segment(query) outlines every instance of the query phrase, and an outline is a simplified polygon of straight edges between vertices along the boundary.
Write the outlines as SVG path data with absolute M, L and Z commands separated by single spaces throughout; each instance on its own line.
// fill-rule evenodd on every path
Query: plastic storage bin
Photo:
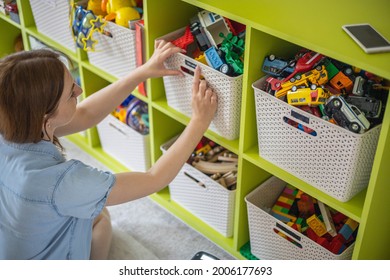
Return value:
M 218 106 L 215 116 L 210 125 L 210 129 L 225 138 L 231 140 L 238 138 L 239 132 L 240 113 L 242 90 L 242 75 L 235 77 L 228 76 L 212 68 L 185 55 L 179 53 L 172 56 L 166 61 L 166 67 L 173 69 L 181 69 L 185 75 L 184 77 L 174 76 L 167 76 L 163 77 L 168 105 L 178 111 L 190 117 L 192 112 L 191 105 L 191 101 L 193 78 L 193 72 L 197 65 L 201 67 L 201 73 L 205 78 L 207 82 L 218 96 Z M 171 41 L 180 37 L 184 34 L 185 27 L 160 38 L 169 41 Z
M 179 204 L 193 214 L 201 219 L 224 236 L 229 237 L 233 236 L 234 209 L 235 203 L 235 190 L 228 190 L 220 184 L 212 179 L 186 162 L 176 177 L 169 185 L 170 195 L 171 199 Z M 175 138 L 162 145 L 161 149 L 164 153 L 171 146 L 176 139 L 176 136 Z
M 70 24 L 69 14 L 70 10 L 70 5 L 68 0 L 30 0 L 30 3 L 33 15 L 38 31 L 71 51 L 76 52 L 76 45 L 74 41 Z
M 105 32 L 109 32 L 110 36 L 96 32 L 92 36 L 93 39 L 97 41 L 95 47 L 95 51 L 89 51 L 88 56 L 89 62 L 93 65 L 118 78 L 119 78 L 127 74 L 136 68 L 136 31 L 114 24 L 116 23 L 108 22 L 104 28 Z
M 260 259 L 324 259 L 332 260 L 351 259 L 354 245 L 349 246 L 345 251 L 338 255 L 334 254 L 299 232 L 288 226 L 268 213 L 276 201 L 286 185 L 285 182 L 276 177 L 272 177 L 244 197 L 247 205 L 249 229 L 251 249 L 251 253 Z M 277 234 L 275 230 L 282 232 L 299 244 L 298 246 Z
M 349 200 L 355 195 L 367 187 L 369 180 L 381 127 L 377 126 L 362 134 L 353 133 L 339 126 L 312 115 L 292 106 L 262 90 L 267 82 L 265 77 L 253 83 L 255 98 L 258 138 L 259 155 L 269 161 L 331 196 L 340 201 L 344 202 Z M 316 137 L 304 132 L 286 123 L 287 118 L 312 129 L 316 132 Z
M 101 122 L 97 126 L 98 133 L 100 138 L 100 142 L 103 149 L 106 153 L 112 156 L 131 170 L 136 171 L 145 171 L 149 169 L 150 165 L 150 139 L 149 135 L 143 135 L 121 122 L 113 116 L 109 115 Z

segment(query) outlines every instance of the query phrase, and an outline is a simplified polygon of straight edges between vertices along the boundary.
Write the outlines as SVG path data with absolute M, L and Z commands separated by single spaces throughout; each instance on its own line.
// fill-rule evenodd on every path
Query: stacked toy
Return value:
M 339 212 L 332 209 L 326 205 L 298 189 L 287 184 L 271 209 L 271 215 L 285 223 L 306 236 L 328 250 L 335 254 L 340 254 L 349 246 L 354 242 L 357 233 L 358 223 Z M 300 246 L 296 241 L 279 231 L 278 234 L 298 246 Z
M 368 72 L 309 50 L 303 49 L 292 58 L 286 59 L 278 57 L 272 54 L 264 58 L 262 71 L 269 75 L 266 80 L 266 87 L 263 89 L 278 98 L 284 100 L 289 104 L 347 129 L 355 133 L 363 133 L 382 122 L 389 89 L 388 82 L 381 78 Z M 290 124 L 310 134 L 314 132 L 304 127 L 299 127 L 290 121 Z
M 172 41 L 173 44 L 187 51 L 187 55 L 229 76 L 237 76 L 243 74 L 243 60 L 244 46 L 245 26 L 236 22 L 223 17 L 217 14 L 204 10 L 190 19 L 190 23 L 186 28 L 185 33 L 180 37 Z
M 229 151 L 225 148 L 217 144 L 206 137 L 202 137 L 201 141 L 197 145 L 187 163 L 193 166 L 193 167 L 206 174 L 212 179 L 216 181 L 221 185 L 229 190 L 232 190 L 236 188 L 237 172 L 237 164 L 238 160 L 237 155 Z

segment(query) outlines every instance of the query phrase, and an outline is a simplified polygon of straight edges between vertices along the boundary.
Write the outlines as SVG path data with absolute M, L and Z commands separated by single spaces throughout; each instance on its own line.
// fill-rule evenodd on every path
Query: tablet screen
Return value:
M 389 47 L 390 43 L 384 38 L 374 29 L 369 25 L 347 25 L 343 27 L 350 32 L 358 41 L 367 48 Z

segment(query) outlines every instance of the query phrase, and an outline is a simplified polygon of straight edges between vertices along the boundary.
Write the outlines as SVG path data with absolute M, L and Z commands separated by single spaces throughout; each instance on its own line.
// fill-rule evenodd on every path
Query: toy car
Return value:
M 262 67 L 262 71 L 266 73 L 267 74 L 278 77 L 286 77 L 292 73 L 294 72 L 295 60 L 287 61 L 283 59 L 275 57 L 275 55 L 270 55 L 266 57 L 265 58 Z
M 336 96 L 334 95 L 330 97 L 325 105 L 325 112 L 328 116 L 333 118 L 337 123 L 339 125 L 355 133 L 363 133 L 370 128 L 370 122 L 366 118 L 362 112 L 354 105 L 348 104 L 342 96 Z
M 382 104 L 381 100 L 376 99 L 372 97 L 354 96 L 349 96 L 345 98 L 348 103 L 351 104 L 355 105 L 357 107 L 365 114 L 366 118 L 379 118 L 381 114 L 382 108 Z
M 363 77 L 359 76 L 357 76 L 356 78 L 355 76 L 354 85 L 353 83 L 352 93 L 356 95 L 363 96 L 364 94 L 364 89 L 365 79 Z
M 297 55 L 297 60 L 294 69 L 294 71 L 289 75 L 286 78 L 282 79 L 278 82 L 274 80 L 270 85 L 272 91 L 276 91 L 281 89 L 281 85 L 297 75 L 297 74 L 302 73 L 309 71 L 314 68 L 321 62 L 324 57 L 324 56 L 318 53 L 310 51 L 306 51 Z
M 329 91 L 325 89 L 320 87 L 316 87 L 315 89 L 304 87 L 306 88 L 299 88 L 293 87 L 292 90 L 288 91 L 287 96 L 287 102 L 292 105 L 297 106 L 304 105 L 315 106 L 320 104 L 324 104 L 329 97 L 330 97 L 330 93 Z
M 353 84 L 353 83 L 349 77 L 345 75 L 342 71 L 340 71 L 329 81 L 330 85 L 341 93 L 344 92 L 349 92 L 352 90 Z
M 314 90 L 317 86 L 324 85 L 328 81 L 327 76 L 327 72 L 324 65 L 323 65 L 315 67 L 316 68 L 306 72 L 302 75 L 298 75 L 285 82 L 281 84 L 280 90 L 275 92 L 275 97 L 280 98 L 284 97 L 291 88 L 295 87 L 310 87 Z

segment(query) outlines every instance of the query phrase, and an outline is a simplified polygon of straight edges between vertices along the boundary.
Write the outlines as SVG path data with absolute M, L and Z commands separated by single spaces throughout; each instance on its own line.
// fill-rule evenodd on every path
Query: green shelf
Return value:
M 307 48 L 327 56 L 361 68 L 390 80 L 390 53 L 366 54 L 356 44 L 340 27 L 344 24 L 368 22 L 387 38 L 390 38 L 390 1 L 384 0 L 365 1 L 357 0 L 352 4 L 347 1 L 329 0 L 316 3 L 314 10 L 307 1 L 297 0 L 288 7 L 284 1 L 257 1 L 243 0 L 239 2 L 231 0 L 166 0 L 162 1 L 144 0 L 145 40 L 145 53 L 147 58 L 152 55 L 156 39 L 189 24 L 189 18 L 202 9 L 205 9 L 246 25 L 245 51 L 239 138 L 235 140 L 228 140 L 209 130 L 204 135 L 238 155 L 238 172 L 235 207 L 234 234 L 228 239 L 171 199 L 168 186 L 150 197 L 153 201 L 222 248 L 239 259 L 257 259 L 250 252 L 250 243 L 247 210 L 244 197 L 271 176 L 275 176 L 299 188 L 360 223 L 352 258 L 357 259 L 390 259 L 390 240 L 388 236 L 390 232 L 390 220 L 386 215 L 390 210 L 389 199 L 390 195 L 388 167 L 390 166 L 390 108 L 385 112 L 368 188 L 346 202 L 340 202 L 261 157 L 258 152 L 256 113 L 252 84 L 262 76 L 261 67 L 263 58 L 272 52 L 287 56 L 292 55 L 302 48 Z M 2 37 L 0 44 L 0 57 L 14 52 L 15 37 L 22 36 L 25 49 L 30 49 L 28 36 L 33 36 L 47 45 L 64 53 L 71 58 L 78 67 L 85 98 L 108 84 L 115 82 L 117 78 L 89 63 L 87 53 L 79 49 L 70 51 L 57 42 L 40 33 L 36 27 L 29 1 L 17 0 L 22 24 L 17 24 L 5 15 L 0 15 L 0 30 Z M 133 94 L 149 104 L 151 159 L 154 163 L 162 154 L 160 146 L 183 130 L 191 119 L 176 111 L 167 104 L 162 77 L 146 81 L 148 96 L 143 96 L 136 89 Z M 67 138 L 115 172 L 129 171 L 126 167 L 106 153 L 101 147 L 96 128 L 90 128 L 84 135 L 78 134 L 71 135 Z M 387 103 L 387 109 L 390 105 L 390 98 Z

